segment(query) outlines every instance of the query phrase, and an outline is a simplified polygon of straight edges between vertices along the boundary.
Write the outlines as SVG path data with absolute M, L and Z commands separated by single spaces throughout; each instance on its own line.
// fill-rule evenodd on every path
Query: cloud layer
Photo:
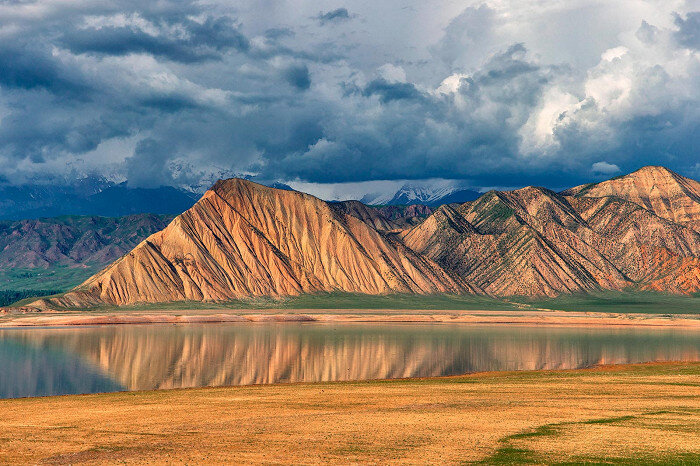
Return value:
M 216 173 L 244 173 L 308 186 L 388 180 L 455 179 L 476 187 L 536 184 L 557 188 L 629 171 L 646 164 L 662 164 L 690 176 L 698 176 L 700 101 L 700 13 L 694 1 L 628 1 L 613 5 L 598 0 L 476 2 L 470 6 L 406 4 L 398 1 L 330 5 L 325 2 L 225 2 L 44 1 L 0 2 L 0 175 L 10 182 L 93 173 L 128 179 L 133 185 L 198 185 Z

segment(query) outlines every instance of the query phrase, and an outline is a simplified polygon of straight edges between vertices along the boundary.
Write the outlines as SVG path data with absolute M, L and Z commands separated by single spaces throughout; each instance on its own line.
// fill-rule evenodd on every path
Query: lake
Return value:
M 603 364 L 618 364 L 657 361 L 700 361 L 700 331 L 681 329 L 619 328 L 579 328 L 434 324 L 241 323 L 235 324 L 137 325 L 81 327 L 0 329 L 0 398 L 136 390 L 298 382 L 338 381 L 457 375 L 475 372 L 510 370 L 574 369 Z

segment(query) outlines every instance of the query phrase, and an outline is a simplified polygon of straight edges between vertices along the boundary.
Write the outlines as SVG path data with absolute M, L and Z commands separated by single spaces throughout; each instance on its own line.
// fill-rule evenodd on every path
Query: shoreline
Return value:
M 302 309 L 292 312 L 279 309 L 266 312 L 254 309 L 225 313 L 218 310 L 142 311 L 117 311 L 94 314 L 90 312 L 83 313 L 51 312 L 8 314 L 0 317 L 0 328 L 55 327 L 110 325 L 240 323 L 290 322 L 331 323 L 415 323 L 419 324 L 444 323 L 483 325 L 564 326 L 579 327 L 643 327 L 700 329 L 700 316 L 692 314 L 638 314 L 541 310 L 523 311 L 496 311 L 492 310 L 470 311 L 421 311 L 410 313 L 405 310 L 354 310 Z

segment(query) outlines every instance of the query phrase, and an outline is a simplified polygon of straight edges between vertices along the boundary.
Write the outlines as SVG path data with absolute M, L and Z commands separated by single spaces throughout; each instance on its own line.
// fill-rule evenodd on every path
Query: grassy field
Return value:
M 46 269 L 36 268 L 9 268 L 4 270 L 0 270 L 0 290 L 44 290 L 48 289 L 55 290 L 66 291 L 81 283 L 98 271 L 102 268 L 98 266 L 88 266 L 81 268 L 57 266 L 53 266 Z
M 0 400 L 0 463 L 114 463 L 118 462 L 185 463 L 327 463 L 370 462 L 421 463 L 473 463 L 496 464 L 531 463 L 699 464 L 700 460 L 700 364 L 655 364 L 570 371 L 478 374 L 451 378 L 315 384 L 277 385 Z
M 84 268 L 76 268 L 55 266 L 45 269 L 35 268 L 31 269 L 21 268 L 10 268 L 0 271 L 0 306 L 11 305 L 19 300 L 26 301 L 31 301 L 38 296 L 64 292 L 83 282 L 99 270 L 98 266 L 88 266 Z
M 586 312 L 641 313 L 668 314 L 700 314 L 700 295 L 685 296 L 651 292 L 604 292 L 593 294 L 562 295 L 556 298 L 531 299 L 522 297 L 515 297 L 503 299 L 471 295 L 408 295 L 400 294 L 375 296 L 349 293 L 336 292 L 305 295 L 281 299 L 265 298 L 249 299 L 220 303 L 196 302 L 178 302 L 158 304 L 143 304 L 118 308 L 107 306 L 88 310 L 113 311 L 135 311 L 217 309 L 285 309 L 289 310 L 310 309 L 365 310 L 420 310 L 424 311 L 439 310 L 523 310 L 544 309 Z M 19 301 L 14 305 L 25 305 L 35 300 L 36 296 Z
M 221 303 L 190 301 L 155 304 L 142 304 L 131 306 L 113 307 L 107 306 L 82 310 L 119 311 L 184 310 L 205 309 L 209 310 L 216 309 L 279 309 L 298 310 L 303 309 L 374 310 L 379 309 L 398 310 L 516 310 L 523 307 L 500 299 L 481 296 L 469 295 L 430 295 L 426 296 L 402 294 L 386 295 L 369 295 L 335 292 L 329 293 L 310 294 L 294 297 L 276 299 L 272 298 L 262 298 L 246 299 Z M 17 302 L 15 305 L 26 305 L 37 298 L 28 298 Z
M 638 292 L 603 292 L 588 294 L 580 294 L 564 295 L 554 298 L 532 300 L 528 299 L 515 299 L 513 300 L 534 308 L 573 311 L 598 312 L 643 313 L 678 314 L 700 314 L 700 293 L 688 296 L 645 291 Z

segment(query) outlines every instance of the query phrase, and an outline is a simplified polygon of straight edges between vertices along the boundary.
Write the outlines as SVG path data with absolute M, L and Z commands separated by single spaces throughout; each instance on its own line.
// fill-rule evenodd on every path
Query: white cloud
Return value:
M 603 161 L 593 163 L 591 167 L 591 171 L 595 174 L 607 175 L 611 175 L 617 173 L 621 171 L 617 165 L 608 163 Z
M 406 82 L 406 72 L 402 67 L 387 63 L 378 68 L 377 71 L 380 77 L 389 82 Z
M 668 114 L 668 120 L 654 121 L 653 125 L 660 131 L 674 127 L 671 118 L 682 118 L 681 123 L 697 122 L 700 97 L 697 92 L 699 80 L 700 56 L 697 52 L 679 48 L 672 38 L 673 29 L 655 28 L 653 38 L 647 34 L 632 34 L 625 36 L 626 43 L 602 52 L 599 63 L 587 70 L 583 79 L 577 82 L 575 74 L 563 75 L 551 82 L 551 86 L 542 95 L 542 100 L 520 132 L 522 137 L 521 148 L 524 153 L 556 153 L 568 139 L 567 150 L 579 152 L 580 163 L 595 156 L 597 151 L 606 152 L 615 151 L 624 144 L 631 131 L 648 131 L 639 121 L 664 118 Z M 624 151 L 619 154 L 621 162 L 628 160 Z M 643 23 L 639 30 L 646 31 L 652 26 Z M 687 111 L 691 113 L 682 117 L 676 116 Z M 661 145 L 661 136 L 653 143 Z M 659 153 L 660 158 L 668 154 Z
M 605 61 L 612 61 L 615 59 L 620 58 L 626 54 L 630 50 L 623 46 L 619 46 L 607 50 L 601 55 L 601 59 Z
M 566 117 L 567 112 L 574 110 L 580 105 L 579 99 L 573 95 L 555 86 L 546 91 L 539 107 L 533 110 L 529 119 L 519 132 L 522 137 L 521 150 L 526 154 L 538 154 L 542 155 L 551 153 L 553 149 L 559 148 L 559 144 L 555 136 L 555 130 Z

